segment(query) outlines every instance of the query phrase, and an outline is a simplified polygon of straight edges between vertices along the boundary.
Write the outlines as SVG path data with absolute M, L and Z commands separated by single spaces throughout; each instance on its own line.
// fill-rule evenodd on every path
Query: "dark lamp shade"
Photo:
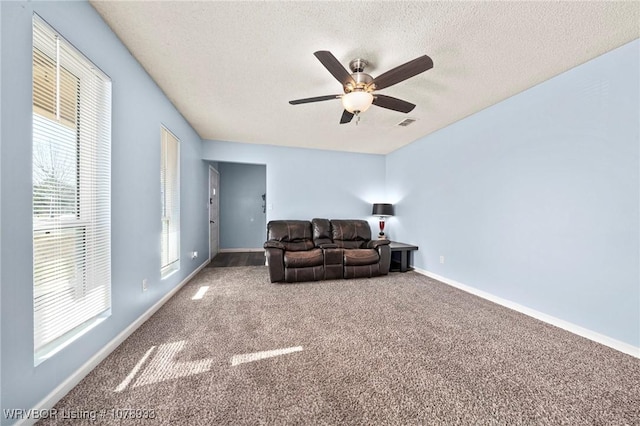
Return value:
M 372 215 L 375 216 L 393 216 L 394 212 L 393 205 L 391 204 L 379 203 L 381 204 L 375 203 L 377 204 L 373 204 Z

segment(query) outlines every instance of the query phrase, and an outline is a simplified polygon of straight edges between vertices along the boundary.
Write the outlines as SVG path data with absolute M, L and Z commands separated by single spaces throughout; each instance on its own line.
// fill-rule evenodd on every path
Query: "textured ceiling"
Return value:
M 640 3 L 636 2 L 224 2 L 147 1 L 117 2 L 92 1 L 91 3 L 203 139 L 385 154 L 639 37 Z M 343 109 L 339 100 L 291 106 L 288 100 L 341 93 L 341 86 L 312 54 L 318 50 L 330 50 L 346 68 L 353 58 L 364 58 L 372 65 L 365 71 L 374 76 L 426 53 L 433 59 L 435 68 L 380 92 L 418 105 L 411 113 L 405 114 L 373 106 L 361 116 L 360 123 L 338 124 Z M 407 116 L 418 120 L 408 127 L 395 126 Z

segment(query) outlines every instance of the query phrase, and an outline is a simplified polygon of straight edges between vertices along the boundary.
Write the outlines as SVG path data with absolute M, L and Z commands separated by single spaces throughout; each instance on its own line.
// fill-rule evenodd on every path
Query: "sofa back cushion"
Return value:
M 310 250 L 314 248 L 311 225 L 310 221 L 294 220 L 275 220 L 268 223 L 267 227 L 269 240 L 279 241 L 285 246 L 285 250 L 292 251 L 299 251 Z
M 371 232 L 369 224 L 366 220 L 342 220 L 332 219 L 331 221 L 332 237 L 333 241 L 338 247 L 350 249 L 361 248 L 365 246 L 367 242 L 371 240 Z
M 332 243 L 331 222 L 327 219 L 314 218 L 312 221 L 313 239 L 315 246 L 319 247 L 323 244 L 328 244 Z

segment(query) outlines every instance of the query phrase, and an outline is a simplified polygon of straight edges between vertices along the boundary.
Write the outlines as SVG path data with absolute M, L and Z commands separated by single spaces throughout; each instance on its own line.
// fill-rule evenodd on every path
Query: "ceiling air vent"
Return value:
M 411 118 L 405 118 L 405 119 L 398 123 L 397 126 L 404 127 L 406 127 L 418 120 Z

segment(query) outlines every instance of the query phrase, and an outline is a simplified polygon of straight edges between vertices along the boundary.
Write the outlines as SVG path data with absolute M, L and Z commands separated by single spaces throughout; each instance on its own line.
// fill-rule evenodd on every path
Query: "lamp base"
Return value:
M 379 222 L 379 227 L 380 231 L 378 237 L 378 239 L 387 239 L 384 233 L 385 223 L 384 217 L 382 216 L 381 215 Z

